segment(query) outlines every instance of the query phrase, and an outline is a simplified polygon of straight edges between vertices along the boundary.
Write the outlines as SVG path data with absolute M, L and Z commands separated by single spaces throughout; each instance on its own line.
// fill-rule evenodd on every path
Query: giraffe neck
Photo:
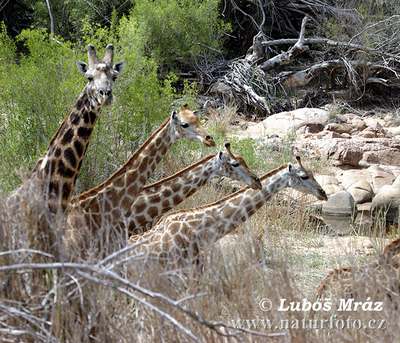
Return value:
M 129 234 L 135 234 L 140 233 L 152 227 L 159 216 L 181 203 L 185 199 L 192 195 L 203 186 L 213 177 L 219 175 L 219 169 L 217 165 L 217 159 L 216 155 L 210 155 L 200 161 L 170 177 L 153 184 L 146 186 L 135 199 L 131 207 L 125 222 L 129 229 Z M 120 206 L 123 207 L 123 199 Z
M 145 185 L 148 179 L 176 139 L 174 130 L 169 117 L 146 141 L 136 152 L 134 152 L 127 162 L 105 181 L 96 187 L 89 190 L 72 199 L 75 206 L 89 211 L 93 206 L 97 207 L 97 203 L 107 201 L 113 204 L 119 202 L 122 196 L 127 193 L 132 196 L 139 193 Z M 128 205 L 125 200 L 124 206 L 127 207 Z
M 214 203 L 188 212 L 194 222 L 198 219 L 201 224 L 193 228 L 192 235 L 205 234 L 203 230 L 212 230 L 210 237 L 216 240 L 222 237 L 232 231 L 238 226 L 250 217 L 272 197 L 272 195 L 280 191 L 288 186 L 288 175 L 284 165 L 266 174 L 260 178 L 263 186 L 261 190 L 255 190 L 250 188 L 246 188 Z M 178 220 L 184 220 L 184 215 L 180 217 L 179 212 L 171 215 L 177 215 Z
M 65 210 L 75 186 L 76 179 L 81 167 L 82 161 L 86 152 L 95 123 L 101 106 L 88 93 L 86 86 L 84 90 L 80 95 L 70 113 L 66 117 L 51 140 L 46 155 L 37 164 L 33 170 L 32 176 L 35 176 L 44 183 L 46 197 L 48 197 L 50 209 L 55 210 L 61 205 L 61 209 Z

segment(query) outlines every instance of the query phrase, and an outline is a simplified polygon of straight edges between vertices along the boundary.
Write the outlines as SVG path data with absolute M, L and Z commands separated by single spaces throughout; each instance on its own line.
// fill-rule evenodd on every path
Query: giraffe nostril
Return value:
M 102 96 L 106 95 L 105 94 L 104 90 L 100 89 L 102 90 L 99 90 L 99 94 Z
M 107 90 L 106 93 L 107 96 L 111 96 L 112 92 L 111 90 Z

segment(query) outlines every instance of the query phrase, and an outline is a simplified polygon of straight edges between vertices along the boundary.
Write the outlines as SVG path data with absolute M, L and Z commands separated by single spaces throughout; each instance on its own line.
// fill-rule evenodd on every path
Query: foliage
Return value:
M 17 181 L 14 167 L 10 170 L 9 165 L 15 165 L 16 159 L 19 167 L 31 166 L 38 156 L 38 152 L 43 152 L 60 121 L 83 85 L 82 80 L 77 82 L 77 72 L 74 65 L 75 55 L 69 43 L 65 42 L 60 38 L 56 41 L 48 39 L 48 35 L 42 30 L 36 30 L 24 31 L 17 39 L 17 43 L 24 44 L 30 55 L 18 56 L 18 63 L 15 62 L 15 45 L 7 36 L 3 27 L 0 37 L 0 46 L 9 48 L 0 49 L 0 60 L 2 61 L 0 69 L 0 112 L 5 118 L 1 135 L 2 148 L 0 152 L 0 170 L 1 188 L 9 189 L 14 187 Z
M 229 25 L 223 22 L 219 15 L 219 0 L 206 0 L 200 1 L 186 0 L 180 1 L 176 0 L 170 1 L 156 0 L 158 1 L 141 0 L 136 1 L 130 19 L 138 23 L 139 30 L 142 32 L 146 43 L 145 47 L 148 54 L 153 57 L 161 64 L 169 67 L 176 66 L 180 63 L 184 63 L 193 62 L 196 58 L 202 54 L 210 55 L 212 51 L 221 49 L 221 38 L 223 33 L 229 30 Z

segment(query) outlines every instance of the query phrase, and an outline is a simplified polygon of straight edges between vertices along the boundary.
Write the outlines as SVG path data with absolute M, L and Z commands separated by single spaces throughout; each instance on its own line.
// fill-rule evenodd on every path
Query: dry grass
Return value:
M 341 265 L 356 265 L 374 259 L 384 244 L 378 239 L 364 239 L 343 237 L 324 236 L 324 228 L 311 220 L 306 211 L 306 199 L 295 201 L 278 195 L 268 206 L 257 212 L 252 219 L 206 251 L 202 272 L 195 268 L 167 271 L 156 265 L 151 267 L 143 263 L 143 256 L 135 256 L 133 247 L 129 253 L 122 252 L 100 259 L 94 252 L 87 252 L 84 260 L 71 256 L 72 263 L 57 264 L 54 258 L 41 256 L 40 260 L 35 259 L 37 252 L 27 250 L 15 251 L 19 248 L 29 249 L 28 244 L 16 244 L 12 233 L 18 233 L 17 237 L 29 237 L 29 231 L 37 225 L 33 209 L 40 207 L 40 199 L 31 198 L 23 204 L 23 213 L 31 214 L 12 218 L 1 201 L 0 206 L 0 227 L 1 263 L 0 342 L 186 342 L 190 341 L 211 342 L 395 342 L 400 333 L 400 324 L 397 318 L 399 292 L 390 299 L 384 297 L 383 311 L 377 312 L 358 311 L 340 312 L 334 309 L 328 312 L 292 311 L 277 311 L 281 298 L 290 301 L 315 300 L 315 289 L 328 270 Z M 386 329 L 312 329 L 301 321 L 313 318 L 337 320 L 350 318 L 365 323 L 371 319 L 385 321 Z M 397 277 L 386 275 L 383 279 L 368 275 L 353 282 L 361 298 L 379 300 L 385 287 Z M 224 191 L 210 184 L 180 206 L 192 207 L 218 199 Z M 187 154 L 167 159 L 163 166 L 165 172 L 187 164 Z M 62 222 L 57 222 L 58 232 L 62 232 Z M 273 306 L 270 311 L 263 310 L 270 302 Z M 115 238 L 123 246 L 125 237 Z M 103 234 L 112 231 L 107 227 Z

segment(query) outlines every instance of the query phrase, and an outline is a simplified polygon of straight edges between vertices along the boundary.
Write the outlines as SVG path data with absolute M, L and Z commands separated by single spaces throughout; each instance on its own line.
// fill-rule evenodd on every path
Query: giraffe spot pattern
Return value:
M 157 207 L 156 207 L 153 206 L 149 208 L 147 212 L 150 217 L 153 218 L 157 216 L 158 215 L 158 211 Z
M 64 157 L 68 162 L 72 168 L 76 168 L 77 166 L 77 160 L 75 156 L 75 154 L 72 148 L 67 148 L 64 152 Z
M 64 162 L 61 160 L 60 159 L 58 166 L 58 173 L 63 176 L 67 178 L 71 178 L 75 176 L 75 172 L 74 170 L 69 168 L 65 166 Z
M 71 185 L 68 183 L 64 183 L 62 187 L 62 196 L 64 199 L 68 199 L 71 193 Z
M 61 144 L 66 145 L 70 143 L 71 142 L 74 135 L 74 130 L 71 128 L 69 128 L 64 134 L 62 140 L 61 139 Z
M 92 128 L 88 127 L 90 128 L 83 127 L 79 127 L 78 130 L 78 136 L 84 139 L 88 139 L 92 132 Z
M 73 145 L 78 157 L 82 157 L 83 153 L 84 150 L 81 142 L 76 140 Z

